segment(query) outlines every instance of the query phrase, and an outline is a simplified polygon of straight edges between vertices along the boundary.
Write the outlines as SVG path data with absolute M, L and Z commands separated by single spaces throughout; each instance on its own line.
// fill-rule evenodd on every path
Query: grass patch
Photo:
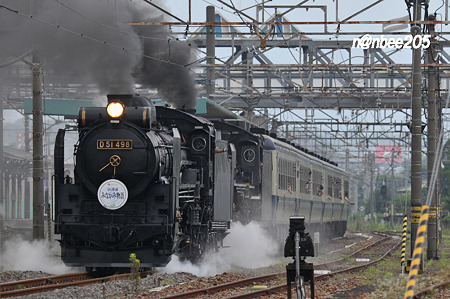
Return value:
M 404 298 L 405 291 L 408 279 L 408 274 L 401 275 L 400 261 L 395 253 L 393 257 L 384 260 L 372 268 L 364 272 L 362 275 L 367 275 L 363 283 L 372 284 L 376 281 L 377 290 L 369 295 L 368 298 L 400 298 Z M 427 261 L 426 258 L 426 247 L 424 251 L 424 272 L 417 277 L 415 289 L 416 292 L 424 289 L 430 286 L 450 279 L 450 229 L 443 230 L 443 240 L 440 246 L 441 252 L 442 254 L 440 259 Z M 409 258 L 410 248 L 410 239 L 407 242 L 407 258 Z M 375 276 L 382 277 L 382 280 L 377 280 L 379 279 Z M 425 298 L 434 298 L 432 295 Z
M 170 279 L 166 279 L 162 280 L 163 285 L 168 285 L 175 284 L 175 281 L 174 281 Z
M 346 261 L 350 261 L 348 260 L 353 259 L 347 255 L 343 255 L 341 258 Z

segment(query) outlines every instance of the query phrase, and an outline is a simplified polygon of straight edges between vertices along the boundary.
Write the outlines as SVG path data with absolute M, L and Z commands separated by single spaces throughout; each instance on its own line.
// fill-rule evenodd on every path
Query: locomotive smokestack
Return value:
M 107 96 L 108 100 L 108 104 L 114 101 L 119 101 L 126 107 L 152 107 L 153 105 L 149 99 L 138 94 L 108 94 Z
M 194 108 L 187 108 L 186 105 L 183 105 L 181 108 L 181 110 L 191 114 L 196 114 L 196 109 Z

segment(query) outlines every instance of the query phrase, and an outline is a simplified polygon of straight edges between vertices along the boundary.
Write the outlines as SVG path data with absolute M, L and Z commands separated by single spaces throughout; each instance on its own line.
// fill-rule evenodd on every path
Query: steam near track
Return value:
M 3 246 L 3 250 L 0 253 L 0 259 L 2 262 L 2 267 L 1 271 L 39 271 L 52 274 L 63 274 L 73 272 L 80 269 L 67 268 L 62 262 L 59 256 L 59 245 L 55 243 L 50 250 L 48 244 L 44 240 L 26 241 L 19 237 L 9 239 Z
M 172 260 L 165 268 L 160 269 L 160 272 L 169 273 L 184 272 L 191 273 L 197 276 L 211 276 L 238 268 L 254 269 L 271 265 L 280 261 L 280 257 L 276 258 L 279 251 L 278 244 L 267 233 L 260 225 L 254 222 L 244 225 L 238 222 L 231 224 L 230 234 L 224 239 L 224 245 L 231 247 L 222 249 L 217 253 L 210 253 L 203 258 L 197 266 L 187 261 L 182 263 L 175 255 Z
M 167 267 L 159 269 L 159 272 L 169 273 L 184 272 L 191 273 L 197 276 L 210 276 L 233 270 L 237 267 L 252 269 L 268 266 L 280 261 L 276 256 L 279 249 L 276 242 L 263 230 L 259 224 L 252 222 L 246 225 L 239 223 L 233 223 L 231 227 L 231 233 L 225 240 L 224 244 L 230 247 L 204 257 L 200 263 L 195 265 L 189 262 L 181 262 L 175 255 Z M 43 241 L 27 241 L 20 238 L 13 238 L 5 243 L 1 256 L 3 271 L 40 271 L 53 274 L 60 274 L 73 272 L 82 269 L 74 269 L 66 267 L 61 261 L 55 250 L 50 250 L 48 244 Z M 59 244 L 54 244 L 53 249 L 59 249 Z

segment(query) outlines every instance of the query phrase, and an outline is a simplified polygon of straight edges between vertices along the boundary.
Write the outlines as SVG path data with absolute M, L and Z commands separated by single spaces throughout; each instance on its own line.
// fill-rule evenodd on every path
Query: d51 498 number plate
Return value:
M 132 149 L 133 147 L 133 140 L 129 139 L 98 139 L 97 142 L 97 149 Z

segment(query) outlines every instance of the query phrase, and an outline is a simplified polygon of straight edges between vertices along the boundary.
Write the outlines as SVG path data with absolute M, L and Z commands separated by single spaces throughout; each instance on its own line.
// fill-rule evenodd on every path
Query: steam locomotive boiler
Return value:
M 206 250 L 218 248 L 227 234 L 231 219 L 233 195 L 233 171 L 236 159 L 234 146 L 221 139 L 221 132 L 216 130 L 210 121 L 183 111 L 160 106 L 155 107 L 147 98 L 134 95 L 109 95 L 107 107 L 80 108 L 78 119 L 79 140 L 74 149 L 75 162 L 74 178 L 64 177 L 64 149 L 65 129 L 58 130 L 55 146 L 55 233 L 61 236 L 60 241 L 63 262 L 69 266 L 80 266 L 89 269 L 128 267 L 129 253 L 135 253 L 143 267 L 166 266 L 174 252 L 184 259 L 196 259 Z

